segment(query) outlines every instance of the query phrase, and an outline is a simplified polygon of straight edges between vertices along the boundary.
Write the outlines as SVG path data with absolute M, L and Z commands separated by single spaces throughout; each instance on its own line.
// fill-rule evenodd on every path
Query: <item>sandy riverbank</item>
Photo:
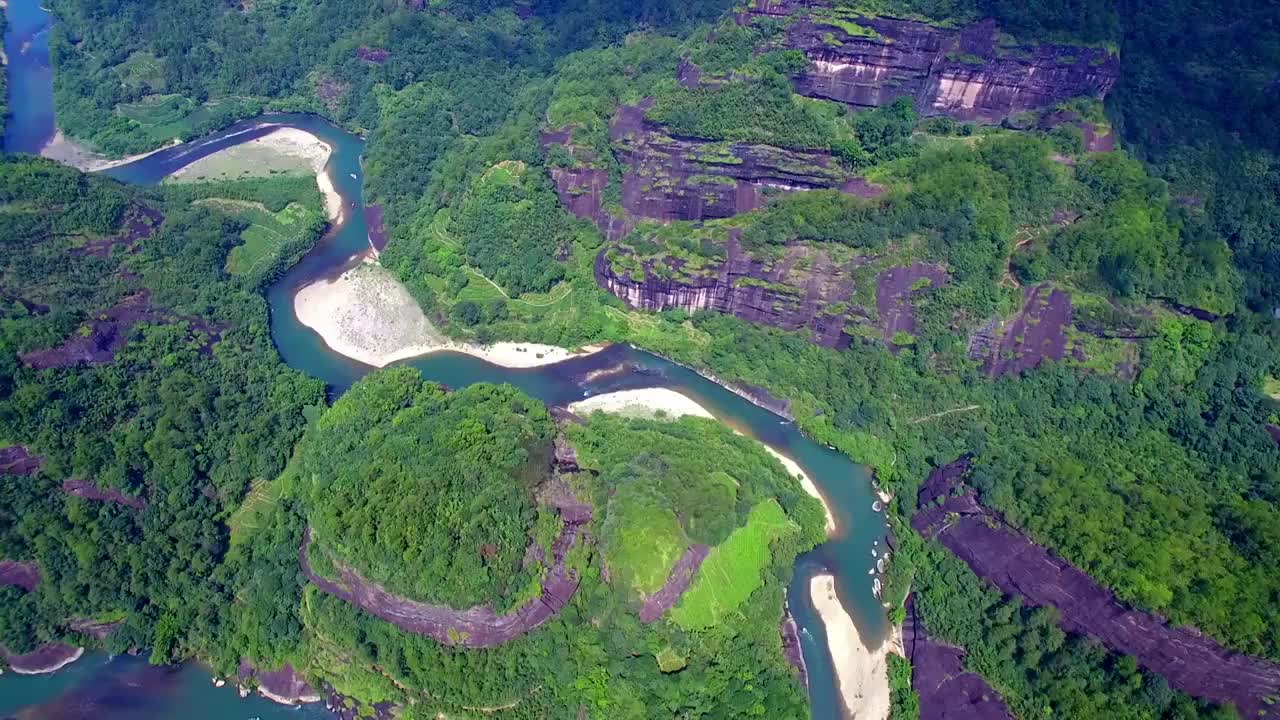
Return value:
M 342 201 L 326 169 L 332 150 L 331 146 L 310 132 L 290 127 L 279 127 L 266 135 L 214 152 L 176 171 L 167 178 L 167 182 L 192 182 L 267 177 L 275 173 L 303 173 L 314 174 L 323 198 L 328 219 L 337 223 L 342 217 Z
M 810 581 L 811 600 L 823 623 L 837 678 L 837 684 L 847 710 L 854 720 L 886 720 L 890 712 L 890 694 L 887 671 L 887 655 L 891 652 L 902 655 L 900 630 L 895 627 L 893 636 L 883 642 L 881 647 L 871 651 L 864 643 L 855 625 L 836 595 L 834 577 L 828 573 L 812 577 Z
M 686 415 L 714 419 L 713 414 L 694 400 L 676 391 L 666 388 L 647 388 L 620 391 L 598 395 L 570 404 L 568 410 L 579 415 L 587 415 L 595 411 L 624 415 L 632 417 L 655 417 L 659 411 L 674 419 Z M 795 461 L 762 442 L 763 448 L 776 458 L 791 475 L 798 477 L 804 490 L 822 503 L 826 517 L 826 529 L 828 538 L 836 533 L 837 528 L 832 510 L 816 485 L 799 466 Z
M 552 364 L 598 351 L 605 346 L 593 346 L 574 351 L 548 345 L 506 342 L 483 346 L 460 343 L 447 338 L 434 327 L 405 287 L 379 265 L 366 263 L 350 269 L 334 280 L 316 282 L 301 289 L 294 297 L 294 311 L 300 322 L 318 333 L 331 349 L 345 356 L 375 367 L 382 367 L 397 361 L 441 351 L 453 351 L 467 354 L 504 367 L 523 368 Z
M 59 129 L 41 151 L 39 155 L 76 168 L 84 172 L 97 172 L 128 164 L 142 159 L 174 145 L 180 144 L 180 140 L 175 138 L 168 144 L 150 151 L 114 160 L 86 148 L 65 136 Z

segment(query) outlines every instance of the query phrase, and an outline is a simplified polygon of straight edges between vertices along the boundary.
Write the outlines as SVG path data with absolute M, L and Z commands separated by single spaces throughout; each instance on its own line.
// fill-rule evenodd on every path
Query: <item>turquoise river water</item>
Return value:
M 790 608 L 800 628 L 803 652 L 809 671 L 812 718 L 823 720 L 842 716 L 823 625 L 809 602 L 808 581 L 815 573 L 834 572 L 840 597 L 864 637 L 876 645 L 889 630 L 880 603 L 872 592 L 873 546 L 886 532 L 885 518 L 871 509 L 875 498 L 867 470 L 842 455 L 805 437 L 789 422 L 688 369 L 632 347 L 615 346 L 597 355 L 533 369 L 505 369 L 463 354 L 439 353 L 405 361 L 429 379 L 454 388 L 481 381 L 510 383 L 549 404 L 562 405 L 585 396 L 623 389 L 662 386 L 692 396 L 722 421 L 792 457 L 818 485 L 837 516 L 839 535 L 799 559 L 789 592 Z M 326 169 L 343 200 L 345 218 L 299 263 L 268 290 L 273 341 L 285 362 L 327 382 L 335 396 L 372 368 L 329 351 L 319 336 L 296 320 L 292 307 L 294 293 L 308 283 L 337 274 L 368 247 L 362 195 L 361 139 L 317 117 L 306 115 L 267 115 L 106 172 L 127 183 L 150 184 L 208 154 L 287 126 L 309 131 L 330 145 L 333 151 Z M 137 658 L 90 654 L 53 675 L 30 677 L 0 674 L 0 717 L 124 720 L 181 717 L 191 720 L 330 717 L 321 705 L 292 710 L 256 697 L 241 699 L 232 686 L 213 688 L 209 674 L 197 665 L 153 669 Z M 53 135 L 52 80 L 48 59 L 49 14 L 34 0 L 8 0 L 9 31 L 4 39 L 8 65 L 10 114 L 4 129 L 6 151 L 37 153 Z M 584 381 L 585 370 L 622 364 L 626 370 Z

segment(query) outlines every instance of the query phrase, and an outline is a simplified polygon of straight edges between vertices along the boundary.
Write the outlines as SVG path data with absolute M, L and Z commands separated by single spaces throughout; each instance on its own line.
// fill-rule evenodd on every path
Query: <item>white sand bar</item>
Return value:
M 270 176 L 278 173 L 313 174 L 324 198 L 326 214 L 330 220 L 336 221 L 341 217 L 342 201 L 325 169 L 331 154 L 331 147 L 312 133 L 292 127 L 280 127 L 261 137 L 214 152 L 174 172 L 165 180 L 172 182 L 194 182 L 231 180 Z
M 836 593 L 834 577 L 828 573 L 812 577 L 810 584 L 811 600 L 824 625 L 840 692 L 846 708 L 854 720 L 886 720 L 889 716 L 891 704 L 887 672 L 887 654 L 891 652 L 901 654 L 900 642 L 896 635 L 873 652 L 865 645 L 853 621 L 842 605 Z
M 541 344 L 504 342 L 486 346 L 473 345 L 450 340 L 435 328 L 406 288 L 388 271 L 376 264 L 364 263 L 345 272 L 335 280 L 322 280 L 302 288 L 294 297 L 294 311 L 300 322 L 318 333 L 331 349 L 345 356 L 375 367 L 383 367 L 396 361 L 440 351 L 461 352 L 507 368 L 523 368 L 552 364 L 598 351 L 605 346 L 594 346 L 577 351 Z
M 176 137 L 166 145 L 151 151 L 114 160 L 89 150 L 66 136 L 58 129 L 53 137 L 40 151 L 41 156 L 78 169 L 84 172 L 97 172 L 128 164 L 144 158 L 174 145 L 181 144 Z
M 647 388 L 621 391 L 598 395 L 570 404 L 568 409 L 575 414 L 584 415 L 597 411 L 634 417 L 653 418 L 661 411 L 665 416 L 673 419 L 687 415 L 706 418 L 715 418 L 707 409 L 688 396 L 667 388 Z M 815 484 L 795 461 L 762 442 L 763 448 L 776 458 L 791 475 L 798 478 L 804 490 L 822 503 L 826 517 L 826 529 L 828 537 L 834 535 L 837 528 L 831 508 Z

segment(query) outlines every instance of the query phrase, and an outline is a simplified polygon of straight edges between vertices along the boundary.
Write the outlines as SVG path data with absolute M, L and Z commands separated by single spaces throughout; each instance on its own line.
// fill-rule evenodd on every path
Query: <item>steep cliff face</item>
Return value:
M 922 115 L 947 115 L 965 120 L 995 124 L 1015 113 L 1043 108 L 1076 96 L 1104 97 L 1118 78 L 1119 60 L 1105 49 L 1053 44 L 1023 44 L 999 33 L 993 21 L 985 21 L 957 29 L 945 29 L 918 22 L 882 17 L 867 17 L 801 0 L 754 0 L 751 8 L 738 19 L 748 23 L 759 17 L 787 17 L 787 47 L 803 50 L 811 62 L 808 69 L 792 78 L 798 94 L 837 101 L 858 107 L 876 107 L 908 96 Z
M 875 259 L 863 255 L 837 261 L 827 251 L 800 244 L 787 246 L 776 259 L 763 260 L 743 250 L 735 234 L 731 233 L 723 260 L 694 267 L 678 257 L 637 258 L 628 247 L 616 246 L 603 250 L 596 258 L 594 272 L 598 285 L 624 301 L 630 308 L 654 311 L 678 309 L 690 312 L 709 310 L 792 331 L 807 330 L 813 343 L 836 348 L 848 347 L 855 336 L 889 340 L 910 324 L 912 296 L 946 283 L 946 269 L 920 262 L 908 267 L 868 268 Z M 874 303 L 861 304 L 855 295 L 884 295 L 886 286 L 894 291 Z M 878 304 L 892 305 L 891 311 L 880 313 Z M 898 282 L 904 278 L 911 280 L 927 279 L 929 283 Z
M 767 145 L 712 141 L 669 135 L 662 126 L 644 119 L 651 102 L 647 100 L 637 105 L 619 107 L 610 124 L 610 138 L 613 155 L 623 169 L 617 207 L 610 213 L 605 200 L 609 184 L 609 171 L 598 166 L 594 151 L 573 145 L 570 131 L 543 133 L 543 148 L 559 145 L 575 160 L 572 167 L 552 168 L 551 175 L 563 203 L 576 216 L 590 219 L 611 239 L 619 239 L 632 229 L 637 219 L 697 221 L 729 217 L 761 207 L 772 194 L 801 190 L 836 189 L 873 198 L 883 190 L 845 172 L 834 163 L 828 152 L 782 148 Z
M 624 301 L 630 308 L 654 311 L 678 309 L 690 312 L 709 310 L 733 315 L 749 321 L 794 330 L 808 329 L 813 342 L 835 348 L 847 347 L 853 338 L 844 330 L 854 289 L 846 267 L 833 263 L 823 254 L 802 246 L 789 247 L 779 261 L 766 263 L 742 251 L 734 238 L 727 244 L 725 262 L 691 273 L 682 272 L 684 261 L 669 257 L 656 260 L 633 260 L 644 269 L 621 272 L 615 260 L 629 251 L 619 248 L 602 251 L 595 261 L 595 278 L 601 287 Z M 792 270 L 803 257 L 809 267 L 802 272 Z

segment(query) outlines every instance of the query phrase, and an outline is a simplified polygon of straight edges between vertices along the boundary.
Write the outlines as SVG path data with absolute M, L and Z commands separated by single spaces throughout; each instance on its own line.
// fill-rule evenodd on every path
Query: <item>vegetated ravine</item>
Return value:
M 406 361 L 430 380 L 455 388 L 478 382 L 507 382 L 550 405 L 563 405 L 588 395 L 642 387 L 668 387 L 693 397 L 724 422 L 794 458 L 825 494 L 836 516 L 839 535 L 800 559 L 789 593 L 808 673 L 813 718 L 836 717 L 840 701 L 821 622 L 809 602 L 809 578 L 820 571 L 834 572 L 843 602 L 869 644 L 879 643 L 889 629 L 879 600 L 872 592 L 873 544 L 886 534 L 885 518 L 873 509 L 875 498 L 868 471 L 839 453 L 802 436 L 792 422 L 685 368 L 631 347 L 617 346 L 588 357 L 533 369 L 505 369 L 466 355 L 442 352 Z M 315 248 L 267 291 L 273 339 L 285 363 L 326 381 L 335 397 L 372 369 L 331 352 L 316 333 L 302 325 L 293 313 L 293 295 L 304 285 L 339 273 L 370 246 L 363 202 L 362 140 L 313 115 L 271 115 L 239 123 L 206 137 L 171 147 L 107 173 L 125 182 L 149 185 L 213 152 L 258 138 L 280 127 L 295 127 L 314 134 L 334 148 L 326 170 L 343 200 L 344 215 Z M 131 660 L 117 660 L 108 672 L 92 656 L 60 674 L 57 681 L 0 676 L 0 696 L 16 697 L 20 707 L 78 695 L 95 704 L 100 717 L 112 717 L 113 707 L 153 702 L 159 707 L 206 708 L 224 718 L 234 690 L 214 690 L 198 669 L 190 667 L 157 678 Z M 54 133 L 52 112 L 21 112 L 21 108 L 51 107 L 52 87 L 45 46 L 27 43 L 23 57 L 8 66 L 15 111 L 4 129 L 9 148 L 36 152 Z M 16 32 L 47 34 L 48 15 L 35 0 L 11 0 L 9 14 Z M 166 698 L 139 698 L 117 705 L 98 696 L 114 687 L 125 694 L 164 692 Z M 590 374 L 590 370 L 622 367 L 622 372 Z M 252 709 L 267 717 L 259 704 Z

